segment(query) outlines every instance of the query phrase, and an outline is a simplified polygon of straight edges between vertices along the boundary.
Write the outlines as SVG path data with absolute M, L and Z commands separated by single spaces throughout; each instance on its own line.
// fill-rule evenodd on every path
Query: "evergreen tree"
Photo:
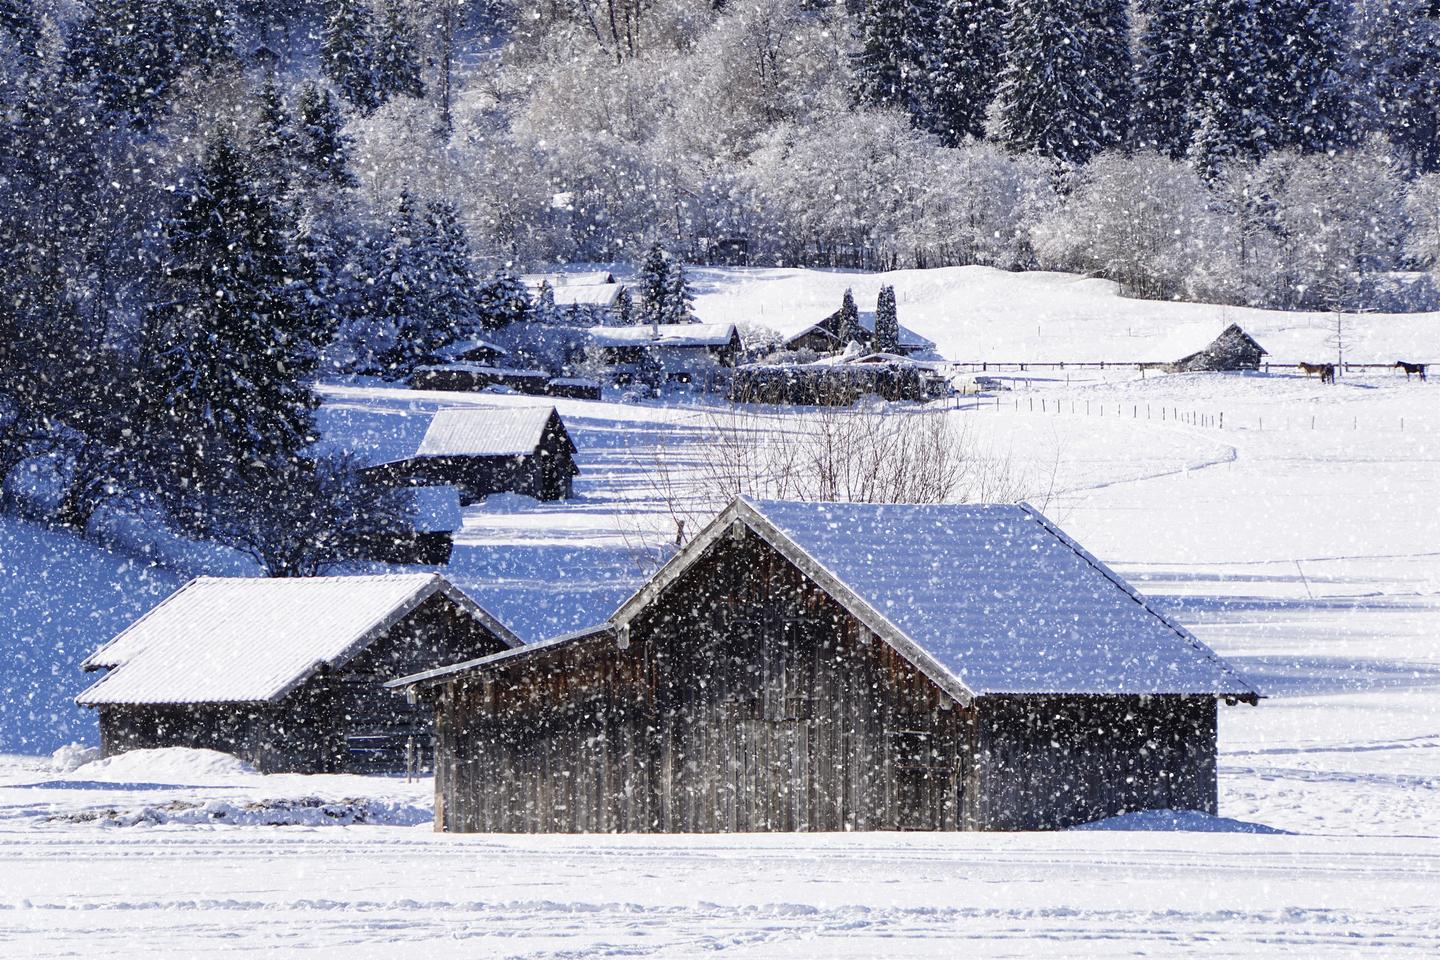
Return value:
M 323 72 L 351 105 L 362 112 L 370 112 L 378 106 L 375 74 L 372 69 L 372 35 L 374 31 L 371 12 L 362 0 L 330 0 L 330 7 L 322 36 L 321 61 Z
M 843 294 L 837 326 L 837 339 L 842 349 L 852 341 L 857 340 L 861 337 L 860 329 L 859 314 L 851 289 L 847 288 Z
M 933 61 L 929 73 L 928 126 L 947 145 L 957 145 L 967 137 L 982 138 L 986 131 L 987 111 L 995 96 L 999 75 L 1003 64 L 1004 0 L 941 0 L 935 30 Z
M 297 105 L 298 132 L 295 149 L 297 157 L 309 169 L 316 180 L 338 188 L 351 188 L 359 185 L 349 166 L 350 139 L 343 132 L 344 118 L 337 103 L 329 91 L 312 82 L 306 82 L 301 88 Z
M 1102 85 L 1088 19 L 1076 16 L 1072 6 L 1059 0 L 1012 0 L 1006 34 L 1007 62 L 1000 79 L 998 102 L 1001 140 L 1015 152 L 1032 152 L 1065 163 L 1082 163 L 1106 145 L 1108 136 Z
M 253 139 L 251 150 L 261 175 L 268 179 L 277 194 L 283 193 L 293 173 L 293 163 L 298 149 L 293 129 L 293 123 L 274 78 L 268 77 L 259 92 Z
M 542 281 L 537 291 L 531 311 L 531 320 L 542 323 L 553 323 L 556 319 L 557 310 L 554 297 L 554 288 L 547 279 Z
M 690 290 L 683 266 L 677 262 L 670 271 L 665 288 L 663 304 L 659 323 L 689 323 L 698 322 L 693 311 L 693 295 Z
M 1355 93 L 1357 140 L 1370 133 L 1380 133 L 1399 149 L 1411 168 L 1421 172 L 1440 170 L 1440 21 L 1427 16 L 1432 0 L 1377 0 L 1358 6 L 1353 30 L 1354 38 L 1347 84 Z
M 1253 159 L 1267 153 L 1273 136 L 1273 113 L 1265 85 L 1263 51 L 1259 40 L 1261 33 L 1255 0 L 1199 0 L 1199 17 L 1197 21 L 1197 60 L 1193 75 L 1190 123 L 1194 132 L 1188 153 L 1192 163 L 1201 174 L 1211 179 L 1227 164 L 1240 159 Z
M 477 293 L 477 308 L 481 326 L 490 329 L 502 328 L 514 323 L 523 322 L 533 309 L 528 289 L 521 278 L 507 267 L 502 267 L 481 285 Z
M 400 6 L 395 0 L 388 0 L 385 6 L 381 23 L 373 48 L 373 71 L 375 96 L 380 104 L 396 96 L 420 98 L 424 93 L 417 42 Z
M 899 109 L 914 117 L 922 117 L 929 79 L 926 37 L 935 30 L 921 0 L 867 0 L 859 16 L 860 49 L 856 58 L 854 76 L 856 101 L 865 105 Z
M 670 257 L 658 242 L 651 245 L 641 265 L 636 278 L 636 286 L 639 292 L 639 311 L 637 322 L 645 323 L 660 322 L 669 287 Z
M 1264 48 L 1266 97 L 1275 120 L 1273 143 L 1276 148 L 1293 147 L 1306 152 L 1331 152 L 1345 145 L 1350 139 L 1349 97 L 1344 77 L 1345 33 L 1348 18 L 1348 4 L 1342 0 L 1270 0 L 1260 21 L 1266 31 Z
M 1194 0 L 1141 0 L 1141 11 L 1146 14 L 1145 25 L 1139 39 L 1135 77 L 1135 101 L 1133 113 L 1132 142 L 1141 147 L 1158 151 L 1174 159 L 1185 157 L 1193 135 L 1192 89 L 1197 55 L 1197 20 Z
M 877 301 L 873 347 L 876 352 L 894 354 L 899 352 L 899 329 L 895 291 L 893 286 L 886 285 L 881 287 Z
M 423 236 L 424 228 L 413 197 L 407 192 L 402 194 L 388 225 L 386 238 L 379 250 L 375 270 L 375 322 L 366 336 L 360 352 L 370 356 L 383 374 L 392 376 L 409 374 L 423 357 L 443 341 L 433 314 L 433 262 Z
M 1101 96 L 1097 109 L 1099 120 L 1099 146 L 1105 149 L 1118 147 L 1128 142 L 1129 123 L 1134 101 L 1133 67 L 1130 40 L 1129 0 L 1090 0 L 1090 18 L 1088 24 L 1088 38 L 1093 47 L 1096 76 Z
M 616 298 L 615 316 L 617 325 L 631 325 L 637 323 L 637 316 L 634 306 L 633 299 L 628 287 L 622 287 Z M 551 294 L 553 299 L 553 290 Z
M 186 519 L 203 525 L 222 511 L 275 495 L 271 482 L 313 439 L 312 413 L 317 403 L 309 385 L 318 333 L 307 325 L 315 314 L 298 306 L 290 285 L 295 266 L 284 245 L 282 219 L 255 178 L 249 159 L 227 135 L 212 138 L 190 189 L 166 229 L 165 298 L 150 312 L 147 342 L 153 346 L 147 377 L 157 425 L 151 444 L 151 465 L 163 478 L 159 488 L 182 502 Z
M 473 271 L 472 254 L 468 237 L 453 204 L 443 200 L 436 200 L 427 205 L 426 225 L 422 246 L 425 259 L 429 262 L 430 295 L 436 346 L 475 334 L 480 326 L 480 315 L 476 297 L 477 281 Z

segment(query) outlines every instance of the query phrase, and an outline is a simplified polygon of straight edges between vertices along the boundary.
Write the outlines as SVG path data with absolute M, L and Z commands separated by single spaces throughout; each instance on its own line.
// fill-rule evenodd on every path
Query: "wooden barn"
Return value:
M 407 500 L 408 528 L 402 533 L 373 538 L 366 546 L 365 555 L 371 559 L 392 564 L 446 565 L 453 551 L 454 532 L 462 527 L 463 519 L 459 492 L 450 485 L 413 486 L 404 491 Z
M 83 669 L 108 671 L 76 699 L 97 711 L 104 756 L 132 749 L 177 746 L 213 749 L 235 754 L 267 772 L 401 771 L 416 748 L 426 756 L 433 717 L 384 686 L 385 681 L 439 663 L 464 661 L 520 645 L 516 636 L 438 574 L 274 579 L 201 577 L 189 582 L 84 661 Z
M 787 350 L 808 350 L 821 354 L 831 353 L 844 350 L 848 342 L 842 342 L 841 316 L 838 310 L 822 320 L 789 337 L 784 343 Z M 901 324 L 899 328 L 899 347 L 902 354 L 909 356 L 934 351 L 936 344 Z M 849 337 L 864 348 L 870 347 L 874 338 L 875 315 L 873 311 L 858 313 L 859 329 L 850 332 Z
M 1203 349 L 1188 355 L 1168 365 L 1169 372 L 1202 372 L 1257 371 L 1263 359 L 1269 353 L 1237 324 L 1229 324 L 1218 337 Z
M 412 455 L 367 468 L 368 474 L 396 483 L 453 485 L 460 493 L 462 504 L 474 503 L 493 493 L 516 493 L 542 500 L 557 500 L 572 497 L 573 477 L 579 473 L 575 460 L 576 448 L 554 406 L 443 408 L 435 413 L 416 451 Z
M 443 831 L 660 831 L 1020 830 L 1060 828 L 1134 810 L 1171 807 L 1216 812 L 1216 723 L 1219 702 L 1256 702 L 1258 695 L 1232 668 L 1029 506 L 823 504 L 738 500 L 616 611 L 604 627 L 393 681 L 436 710 L 436 826 Z
M 478 392 L 494 387 L 500 387 L 520 393 L 543 396 L 552 377 L 544 370 L 495 367 L 480 363 L 456 361 L 417 367 L 409 376 L 408 383 L 413 389 L 461 392 Z

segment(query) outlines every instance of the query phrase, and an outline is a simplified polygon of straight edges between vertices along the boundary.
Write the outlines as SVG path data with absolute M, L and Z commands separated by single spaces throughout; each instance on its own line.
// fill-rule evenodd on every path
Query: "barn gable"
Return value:
M 961 704 L 980 696 L 1028 694 L 1085 695 L 1206 695 L 1253 702 L 1259 696 L 1230 666 L 1032 508 L 1008 505 L 906 505 L 769 502 L 738 499 L 611 618 L 621 631 L 720 538 L 747 528 L 797 567 Z

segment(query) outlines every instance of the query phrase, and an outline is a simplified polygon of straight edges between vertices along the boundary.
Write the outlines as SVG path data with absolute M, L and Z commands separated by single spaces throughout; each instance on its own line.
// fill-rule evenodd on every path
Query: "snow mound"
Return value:
M 100 808 L 57 815 L 47 818 L 52 822 L 83 823 L 111 827 L 178 825 L 288 826 L 335 826 L 364 825 L 413 826 L 432 823 L 433 811 L 429 804 L 384 798 L 351 798 L 331 799 L 308 796 L 245 801 L 212 799 L 201 802 L 180 800 L 128 809 Z
M 1288 834 L 1290 832 L 1262 824 L 1220 817 L 1194 810 L 1175 810 L 1164 809 L 1141 811 L 1117 816 L 1074 827 L 1075 830 L 1221 833 L 1256 834 Z
M 99 760 L 101 756 L 100 748 L 76 742 L 72 742 L 54 751 L 51 758 L 51 770 L 58 774 L 68 774 L 82 766 Z
M 132 750 L 118 755 L 83 764 L 70 770 L 67 779 L 101 782 L 134 783 L 206 783 L 256 775 L 256 768 L 229 754 L 206 749 L 171 747 Z

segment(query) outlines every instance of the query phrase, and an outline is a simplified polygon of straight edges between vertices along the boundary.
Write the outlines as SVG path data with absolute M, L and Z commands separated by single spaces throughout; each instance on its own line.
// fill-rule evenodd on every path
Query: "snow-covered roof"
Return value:
M 552 418 L 559 420 L 555 408 L 548 405 L 483 408 L 469 407 L 442 408 L 434 414 L 416 453 L 418 457 L 443 456 L 520 456 L 534 453 L 541 443 Z
M 434 573 L 318 578 L 195 578 L 122 632 L 83 663 L 85 669 L 107 668 L 111 671 L 75 698 L 80 705 L 262 702 L 280 700 L 321 667 L 343 665 L 432 595 L 440 592 L 510 646 L 520 646 L 519 639 L 445 579 Z
M 549 282 L 555 305 L 561 307 L 581 305 L 609 307 L 614 305 L 625 285 L 615 283 L 613 275 L 603 271 L 588 272 L 539 274 L 524 275 L 522 279 L 533 296 L 538 295 L 543 283 Z
M 473 352 L 487 352 L 497 356 L 507 356 L 510 351 L 499 345 L 483 339 L 467 339 L 448 344 L 433 351 L 433 356 L 438 358 L 457 359 Z
M 515 379 L 520 378 L 539 380 L 549 380 L 549 375 L 543 371 L 530 369 L 497 367 L 479 362 L 456 361 L 448 363 L 425 365 L 416 367 L 414 373 L 447 372 L 462 372 L 501 378 Z
M 639 324 L 628 326 L 593 326 L 588 331 L 592 344 L 601 347 L 654 346 L 666 348 L 685 347 L 723 347 L 728 345 L 738 336 L 735 324 L 715 323 L 674 323 L 661 325 Z
M 1138 694 L 1206 694 L 1253 700 L 1258 695 L 1230 666 L 1032 508 L 1025 505 L 901 505 L 741 501 L 737 500 L 618 611 L 613 622 L 625 625 L 738 520 L 775 548 L 936 682 L 963 701 L 976 696 L 1010 694 L 1111 695 Z
M 935 343 L 903 325 L 898 325 L 900 346 L 914 352 L 935 349 Z M 837 317 L 834 313 L 819 322 L 811 325 L 788 337 L 786 343 L 791 343 L 816 330 L 822 330 L 828 334 L 834 335 L 827 327 Z M 873 335 L 875 326 L 875 313 L 871 311 L 859 312 L 858 321 L 860 326 Z

